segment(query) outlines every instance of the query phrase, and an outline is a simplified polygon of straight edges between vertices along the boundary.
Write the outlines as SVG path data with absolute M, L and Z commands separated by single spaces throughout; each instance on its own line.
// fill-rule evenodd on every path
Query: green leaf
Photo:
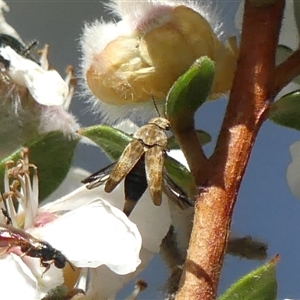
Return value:
M 40 136 L 24 145 L 24 146 L 29 148 L 29 162 L 37 166 L 39 179 L 39 201 L 41 201 L 48 197 L 52 192 L 56 190 L 67 174 L 71 165 L 74 151 L 79 139 L 66 137 L 66 135 L 61 132 L 55 131 Z M 0 161 L 0 188 L 2 192 L 4 189 L 3 183 L 4 179 L 5 164 L 7 160 L 12 160 L 17 161 L 20 157 L 21 147 L 12 154 Z
M 222 295 L 217 300 L 251 300 L 255 299 L 264 300 L 276 300 L 277 292 L 276 269 L 276 265 L 280 257 L 277 254 L 271 261 L 251 272 L 241 278 L 236 282 Z
M 277 101 L 271 104 L 268 117 L 270 120 L 279 125 L 295 129 L 300 131 L 300 90 L 298 90 L 285 95 Z
M 197 59 L 187 72 L 178 78 L 171 88 L 167 96 L 165 107 L 165 113 L 171 124 L 172 129 L 175 126 L 179 128 L 193 127 L 194 123 L 194 114 L 205 101 L 209 95 L 214 78 L 214 63 L 209 57 L 202 57 Z
M 90 139 L 100 147 L 105 153 L 108 156 L 113 160 L 117 160 L 121 155 L 125 148 L 132 139 L 133 137 L 119 130 L 109 126 L 103 125 L 97 125 L 81 129 L 77 132 L 81 135 L 86 137 Z
M 211 142 L 212 138 L 210 134 L 206 132 L 201 130 L 198 130 L 196 131 L 200 144 L 203 146 Z M 180 147 L 177 142 L 174 136 L 170 136 L 172 137 L 168 138 L 168 148 L 173 150 L 178 149 L 180 149 Z

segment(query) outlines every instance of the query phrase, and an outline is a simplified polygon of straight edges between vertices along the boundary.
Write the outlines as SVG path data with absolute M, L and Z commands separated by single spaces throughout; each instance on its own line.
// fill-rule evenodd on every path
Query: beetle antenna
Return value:
M 156 111 L 157 111 L 159 117 L 161 117 L 161 116 L 156 103 L 152 92 L 151 93 L 151 98 Z

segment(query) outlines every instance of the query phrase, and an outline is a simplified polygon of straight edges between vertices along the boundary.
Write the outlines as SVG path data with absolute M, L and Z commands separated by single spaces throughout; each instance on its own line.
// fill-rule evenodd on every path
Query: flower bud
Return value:
M 186 5 L 182 5 L 183 1 L 174 3 L 166 1 L 162 3 L 146 1 L 136 4 L 119 1 L 118 8 L 122 19 L 116 24 L 95 23 L 90 26 L 86 26 L 82 39 L 83 60 L 82 67 L 86 83 L 91 92 L 99 99 L 108 104 L 119 105 L 150 102 L 152 97 L 159 99 L 164 99 L 175 80 L 187 70 L 197 58 L 207 55 L 215 62 L 216 73 L 211 93 L 211 97 L 227 92 L 231 88 L 236 61 L 236 52 L 232 49 L 224 46 L 208 21 L 186 1 Z M 106 43 L 96 41 L 102 38 Z M 105 35 L 111 34 L 111 40 Z

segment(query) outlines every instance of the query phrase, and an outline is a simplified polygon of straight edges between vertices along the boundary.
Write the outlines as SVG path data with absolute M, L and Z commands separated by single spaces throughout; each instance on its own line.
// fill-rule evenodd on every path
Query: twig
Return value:
M 193 127 L 188 128 L 184 131 L 182 131 L 172 127 L 172 129 L 181 148 L 187 160 L 191 173 L 194 177 L 196 185 L 200 187 L 207 181 L 207 173 L 203 170 L 207 170 L 208 166 L 208 160 L 204 153 L 204 152 L 198 139 L 197 133 Z
M 283 62 L 275 68 L 274 79 L 273 85 L 272 88 L 272 94 L 276 94 L 284 87 L 293 79 L 300 74 L 300 49 L 299 49 L 294 52 Z
M 277 0 L 275 4 L 265 7 L 253 7 L 249 1 L 245 1 L 245 9 L 240 54 L 234 81 L 227 109 L 214 154 L 209 161 L 207 191 L 201 194 L 196 203 L 194 221 L 188 253 L 179 290 L 176 300 L 191 299 L 210 300 L 215 299 L 223 260 L 228 238 L 233 210 L 237 195 L 253 145 L 259 129 L 265 118 L 271 94 L 270 90 L 272 85 L 275 65 L 275 55 L 285 0 Z

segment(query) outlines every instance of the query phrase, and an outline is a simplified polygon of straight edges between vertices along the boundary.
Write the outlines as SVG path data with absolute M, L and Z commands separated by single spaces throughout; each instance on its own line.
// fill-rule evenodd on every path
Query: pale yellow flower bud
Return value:
M 89 68 L 86 69 L 86 81 L 89 88 L 95 96 L 105 103 L 116 105 L 145 102 L 150 100 L 152 94 L 155 99 L 163 99 L 176 79 L 186 71 L 197 58 L 206 55 L 215 61 L 216 73 L 211 93 L 212 98 L 219 94 L 225 93 L 231 88 L 236 61 L 236 52 L 222 44 L 206 19 L 194 10 L 184 5 L 178 6 L 162 6 L 165 11 L 150 16 L 147 20 L 142 18 L 131 33 L 126 32 L 116 37 L 97 53 L 92 56 Z

